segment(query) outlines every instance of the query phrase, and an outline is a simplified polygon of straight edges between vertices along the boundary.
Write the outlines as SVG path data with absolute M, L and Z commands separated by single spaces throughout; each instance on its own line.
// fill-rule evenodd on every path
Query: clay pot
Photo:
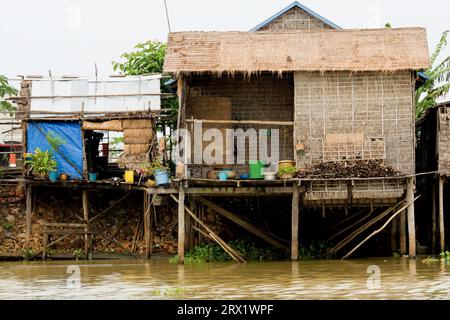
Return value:
M 289 167 L 293 167 L 294 165 L 294 161 L 290 160 L 282 160 L 278 162 L 279 166 L 279 169 L 287 168 Z
M 216 180 L 217 178 L 217 171 L 215 170 L 211 170 L 207 172 L 206 177 L 208 179 Z

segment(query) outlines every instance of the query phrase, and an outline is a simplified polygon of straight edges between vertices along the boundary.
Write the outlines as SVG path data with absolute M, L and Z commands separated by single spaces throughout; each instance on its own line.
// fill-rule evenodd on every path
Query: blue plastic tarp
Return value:
M 64 173 L 70 175 L 70 178 L 81 179 L 83 176 L 79 173 L 83 171 L 83 150 L 82 143 L 81 124 L 78 122 L 45 122 L 29 122 L 27 130 L 27 153 L 33 153 L 37 147 L 42 151 L 51 150 L 55 159 L 57 162 L 57 171 L 60 173 Z M 49 143 L 46 136 L 49 134 L 62 138 L 63 143 L 59 148 L 59 152 L 55 151 Z M 64 158 L 65 156 L 69 161 Z

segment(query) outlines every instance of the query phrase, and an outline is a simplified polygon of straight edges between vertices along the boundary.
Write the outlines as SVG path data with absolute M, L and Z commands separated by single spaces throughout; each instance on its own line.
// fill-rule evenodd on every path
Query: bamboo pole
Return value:
M 440 243 L 440 251 L 443 252 L 445 251 L 445 240 L 444 219 L 444 187 L 445 177 L 441 176 L 439 176 L 439 223 Z
M 298 186 L 294 185 L 293 189 L 292 202 L 291 225 L 291 260 L 296 262 L 299 258 L 298 253 L 299 239 L 298 241 L 299 219 L 299 190 Z
M 406 238 L 406 212 L 402 212 L 400 215 L 399 223 L 400 243 L 400 254 L 403 255 L 401 256 L 406 255 L 407 251 L 406 247 L 407 243 Z
M 340 260 L 343 260 L 347 258 L 361 246 L 367 241 L 375 235 L 382 231 L 399 213 L 408 208 L 412 206 L 414 203 L 419 197 L 414 198 L 416 199 L 412 199 L 412 201 L 407 203 L 407 204 L 393 214 L 383 225 L 383 226 L 373 232 L 356 246 L 348 253 Z
M 408 217 L 407 219 L 408 227 L 408 242 L 409 246 L 408 251 L 410 258 L 416 258 L 416 238 L 415 221 L 414 198 L 415 184 L 413 178 L 409 178 L 407 188 L 407 196 L 406 200 L 408 204 L 411 204 L 406 208 Z

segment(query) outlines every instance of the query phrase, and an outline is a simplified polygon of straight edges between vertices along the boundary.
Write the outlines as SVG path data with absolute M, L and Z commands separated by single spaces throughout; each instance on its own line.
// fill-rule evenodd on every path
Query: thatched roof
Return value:
M 164 73 L 186 74 L 206 72 L 219 73 L 228 73 L 243 72 L 248 74 L 266 71 L 274 72 L 297 71 L 382 71 L 415 70 L 426 69 L 429 65 L 429 57 L 426 30 L 422 28 L 412 28 L 390 29 L 386 29 L 312 31 L 264 32 L 178 32 L 169 34 L 168 45 L 164 66 Z

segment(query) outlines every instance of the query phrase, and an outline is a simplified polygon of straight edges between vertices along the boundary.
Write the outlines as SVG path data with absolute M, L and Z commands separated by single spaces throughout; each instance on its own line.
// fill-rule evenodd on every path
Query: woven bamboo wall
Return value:
M 406 71 L 391 73 L 367 72 L 358 73 L 336 72 L 321 73 L 317 72 L 295 72 L 295 135 L 296 143 L 304 143 L 306 147 L 305 153 L 297 156 L 297 162 L 299 166 L 325 161 L 335 161 L 353 159 L 385 159 L 385 163 L 406 174 L 414 174 L 414 124 L 412 95 L 413 87 L 411 73 Z M 352 142 L 348 145 L 344 144 L 326 145 L 327 137 L 337 134 L 343 134 L 350 137 L 356 134 L 363 135 L 363 142 L 356 147 Z
M 444 172 L 442 173 L 450 177 L 450 111 L 447 105 L 438 107 L 433 111 L 437 113 L 438 123 L 438 170 Z
M 271 31 L 294 30 L 302 30 L 325 29 L 332 29 L 330 26 L 315 18 L 309 14 L 298 7 L 295 7 L 279 17 L 257 31 Z

